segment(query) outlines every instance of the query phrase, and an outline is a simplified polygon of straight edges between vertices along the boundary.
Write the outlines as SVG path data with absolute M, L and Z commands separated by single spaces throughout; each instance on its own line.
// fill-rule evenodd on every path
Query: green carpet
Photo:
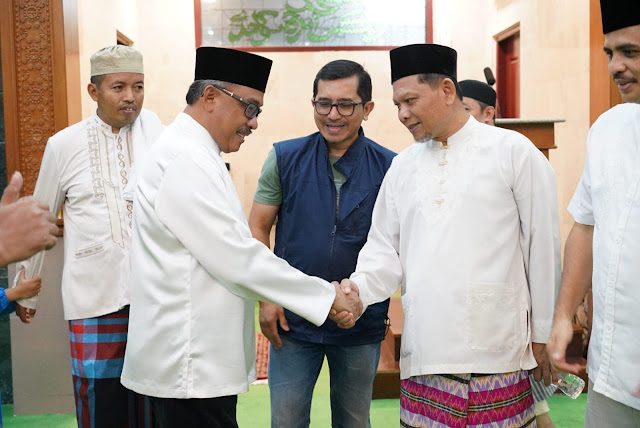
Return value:
M 77 425 L 75 415 L 57 414 L 36 415 L 20 416 L 13 416 L 13 405 L 2 405 L 3 421 L 3 428 L 39 428 L 43 427 L 52 428 L 77 428 Z
M 238 402 L 238 420 L 240 428 L 268 428 L 270 424 L 269 398 L 268 385 L 251 385 L 249 393 L 240 395 Z M 587 396 L 583 394 L 577 400 L 573 400 L 563 395 L 554 395 L 548 400 L 551 411 L 550 415 L 557 428 L 578 428 L 583 427 Z M 4 417 L 4 428 L 76 428 L 75 415 L 8 416 L 13 414 L 13 405 L 3 405 L 2 409 Z M 322 371 L 314 392 L 311 416 L 311 428 L 325 428 L 330 427 L 329 380 L 326 364 Z M 371 416 L 372 428 L 390 428 L 399 426 L 399 400 L 394 398 L 389 400 L 376 400 L 372 401 Z
M 563 394 L 550 396 L 547 400 L 550 408 L 550 416 L 554 424 L 558 428 L 582 428 L 584 425 L 585 411 L 586 413 L 587 394 L 581 394 L 575 401 Z

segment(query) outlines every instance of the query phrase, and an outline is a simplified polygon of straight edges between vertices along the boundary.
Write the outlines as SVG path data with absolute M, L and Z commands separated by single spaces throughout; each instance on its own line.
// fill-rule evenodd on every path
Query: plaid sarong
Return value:
M 69 320 L 71 363 L 78 428 L 120 427 L 125 428 L 152 427 L 151 407 L 148 398 L 128 390 L 121 385 L 120 378 L 123 366 L 128 330 L 129 306 L 117 312 L 96 318 Z
M 415 376 L 401 381 L 401 404 L 400 423 L 401 427 L 494 427 L 498 428 L 517 427 L 535 427 L 534 403 L 527 371 L 521 371 L 502 374 L 468 374 Z

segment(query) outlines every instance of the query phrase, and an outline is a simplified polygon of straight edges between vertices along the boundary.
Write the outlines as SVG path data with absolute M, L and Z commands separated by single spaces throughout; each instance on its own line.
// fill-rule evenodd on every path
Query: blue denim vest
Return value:
M 322 135 L 318 132 L 306 137 L 285 141 L 274 144 L 282 189 L 282 203 L 279 210 L 276 228 L 275 254 L 306 274 L 317 276 L 329 281 L 347 278 L 354 272 L 358 254 L 366 241 L 371 222 L 372 211 L 382 181 L 395 153 L 366 138 L 361 128 L 359 137 L 334 166 L 348 177 L 342 186 L 338 212 L 336 212 L 336 191 L 327 147 Z M 347 330 L 341 329 L 329 319 L 319 328 L 290 311 L 284 310 L 291 331 L 287 332 L 280 329 L 280 334 L 302 341 L 334 345 L 359 345 L 373 343 L 384 339 L 389 300 L 369 306 L 354 328 Z

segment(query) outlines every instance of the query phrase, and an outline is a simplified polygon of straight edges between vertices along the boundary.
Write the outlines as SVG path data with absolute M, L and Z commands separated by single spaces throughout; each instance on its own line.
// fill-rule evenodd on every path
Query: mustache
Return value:
M 131 108 L 135 110 L 137 109 L 137 107 L 135 103 L 126 103 L 121 106 L 120 105 L 120 109 L 129 108 Z
M 637 82 L 637 79 L 632 76 L 625 76 L 624 73 L 620 72 L 613 74 L 613 79 L 616 80 L 622 80 L 630 82 Z
M 237 130 L 237 133 L 242 135 L 246 137 L 247 136 L 248 136 L 252 133 L 251 129 L 245 126 L 243 126 Z

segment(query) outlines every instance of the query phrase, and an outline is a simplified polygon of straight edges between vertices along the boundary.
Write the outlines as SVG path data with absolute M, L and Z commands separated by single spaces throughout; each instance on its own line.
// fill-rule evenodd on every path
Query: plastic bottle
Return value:
M 585 386 L 585 382 L 579 377 L 573 374 L 565 372 L 558 372 L 558 382 L 551 384 L 559 389 L 565 394 L 575 400 L 583 391 Z

